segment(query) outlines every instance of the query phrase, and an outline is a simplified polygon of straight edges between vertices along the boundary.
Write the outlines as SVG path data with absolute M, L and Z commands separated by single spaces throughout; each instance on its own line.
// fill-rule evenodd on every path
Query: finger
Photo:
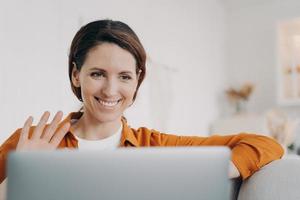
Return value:
M 57 112 L 49 126 L 48 126 L 44 132 L 43 136 L 41 137 L 45 140 L 49 142 L 52 137 L 54 134 L 57 128 L 59 123 L 61 120 L 63 116 L 63 114 L 60 110 L 59 112 Z
M 47 110 L 45 113 L 44 111 L 44 113 L 40 119 L 40 120 L 33 133 L 33 134 L 32 138 L 35 139 L 36 139 L 40 138 L 43 132 L 45 126 L 49 118 L 50 114 Z
M 20 138 L 19 141 L 22 142 L 26 141 L 29 137 L 29 130 L 31 126 L 33 121 L 33 117 L 31 115 L 25 122 L 20 134 Z
M 71 123 L 67 123 L 63 125 L 55 134 L 52 138 L 50 142 L 54 147 L 57 147 L 63 138 L 69 130 L 71 125 L 69 124 Z

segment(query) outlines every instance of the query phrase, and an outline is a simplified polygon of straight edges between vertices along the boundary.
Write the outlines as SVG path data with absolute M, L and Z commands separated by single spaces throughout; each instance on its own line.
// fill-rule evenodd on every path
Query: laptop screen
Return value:
M 230 150 L 224 147 L 200 147 L 178 148 L 120 148 L 116 150 L 106 151 L 71 151 L 61 150 L 57 151 L 29 152 L 14 152 L 9 155 L 8 166 L 8 189 L 7 194 L 8 200 L 20 200 L 26 199 L 35 200 L 48 199 L 54 200 L 58 199 L 87 200 L 99 199 L 112 200 L 124 199 L 137 200 L 144 199 L 181 200 L 185 199 L 192 200 L 206 199 L 213 200 L 226 200 L 230 199 L 230 191 L 231 183 L 228 177 L 228 170 L 230 155 Z

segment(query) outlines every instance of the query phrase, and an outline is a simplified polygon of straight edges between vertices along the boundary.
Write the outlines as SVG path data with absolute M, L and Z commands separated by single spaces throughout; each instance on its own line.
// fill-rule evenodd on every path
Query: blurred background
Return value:
M 4 142 L 16 129 L 22 126 L 26 118 L 31 114 L 37 120 L 46 109 L 54 113 L 60 109 L 66 114 L 79 110 L 81 104 L 71 92 L 67 71 L 67 61 L 69 46 L 74 35 L 81 26 L 93 20 L 107 18 L 125 22 L 137 33 L 147 52 L 148 59 L 147 64 L 148 74 L 138 96 L 136 103 L 124 114 L 132 127 L 146 126 L 163 132 L 188 135 L 208 135 L 216 133 L 256 132 L 272 136 L 294 153 L 300 145 L 299 121 L 300 113 L 300 64 L 299 38 L 300 0 L 178 0 L 112 0 L 108 1 L 98 0 L 12 0 L 8 1 L 0 0 L 0 142 Z

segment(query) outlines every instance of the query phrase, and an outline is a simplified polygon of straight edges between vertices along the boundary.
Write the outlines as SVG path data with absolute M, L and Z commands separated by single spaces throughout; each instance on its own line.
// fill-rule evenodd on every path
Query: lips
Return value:
M 98 102 L 103 106 L 105 107 L 112 108 L 118 104 L 122 99 L 116 100 L 105 100 L 101 99 L 98 97 L 94 97 L 97 101 Z

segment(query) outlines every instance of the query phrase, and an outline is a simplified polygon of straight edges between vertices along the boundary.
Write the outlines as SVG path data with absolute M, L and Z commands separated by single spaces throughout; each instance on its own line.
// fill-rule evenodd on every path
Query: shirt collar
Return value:
M 133 130 L 128 126 L 127 121 L 124 116 L 123 118 L 122 116 L 122 123 L 123 127 L 122 134 L 119 147 L 123 147 L 130 146 L 135 147 L 139 147 L 139 144 Z M 72 112 L 60 123 L 59 127 L 60 127 L 64 124 L 69 122 L 70 124 L 72 119 L 79 119 L 83 114 L 83 112 Z M 77 140 L 74 136 L 72 132 L 72 129 L 70 129 L 69 133 L 68 131 L 67 137 L 70 137 L 71 140 Z
M 133 130 L 128 126 L 127 121 L 124 117 L 122 117 L 122 121 L 123 127 L 121 141 L 120 146 L 128 146 L 128 144 L 133 147 L 139 147 L 139 145 L 136 137 Z

